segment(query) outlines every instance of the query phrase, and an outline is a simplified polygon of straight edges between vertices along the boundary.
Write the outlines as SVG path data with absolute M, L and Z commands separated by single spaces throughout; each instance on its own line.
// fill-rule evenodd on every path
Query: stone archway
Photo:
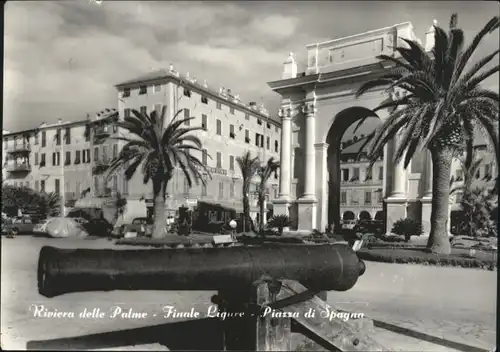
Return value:
M 342 220 L 355 220 L 356 216 L 355 216 L 354 212 L 350 211 L 345 211 L 342 215 Z
M 341 169 L 341 141 L 342 137 L 348 128 L 356 123 L 363 118 L 370 117 L 380 118 L 372 110 L 365 107 L 354 106 L 341 111 L 335 115 L 331 125 L 326 136 L 326 143 L 328 144 L 327 153 L 327 164 L 328 180 L 327 203 L 328 211 L 327 225 L 334 225 L 336 229 L 340 226 L 341 184 L 342 180 Z
M 284 62 L 282 79 L 267 84 L 282 97 L 279 113 L 282 124 L 280 163 L 280 187 L 279 198 L 273 201 L 276 214 L 297 214 L 298 231 L 324 230 L 331 221 L 339 223 L 340 213 L 338 206 L 333 206 L 328 198 L 339 200 L 338 183 L 340 170 L 338 161 L 340 138 L 347 127 L 372 111 L 383 102 L 400 98 L 400 92 L 389 92 L 384 89 L 368 91 L 357 99 L 355 93 L 364 82 L 380 77 L 391 63 L 377 58 L 380 54 L 391 56 L 395 54 L 394 46 L 405 45 L 401 38 L 416 39 L 411 23 L 407 22 L 397 25 L 307 46 L 307 63 L 305 71 L 299 73 L 297 63 L 293 54 Z M 430 217 L 429 207 L 432 194 L 428 193 L 432 173 L 428 157 L 421 159 L 423 172 L 410 170 L 411 178 L 401 163 L 392 163 L 395 139 L 384 147 L 382 190 L 385 228 L 391 228 L 394 221 L 405 217 L 409 202 L 420 203 L 424 229 Z M 383 108 L 375 114 L 383 122 L 391 113 Z M 434 35 L 429 33 L 428 40 L 433 40 Z
M 372 219 L 371 214 L 367 211 L 364 210 L 360 212 L 358 218 L 359 216 L 359 220 L 370 220 Z

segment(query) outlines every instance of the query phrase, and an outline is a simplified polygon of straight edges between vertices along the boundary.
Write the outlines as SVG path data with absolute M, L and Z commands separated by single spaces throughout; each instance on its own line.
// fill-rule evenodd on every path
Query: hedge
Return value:
M 452 254 L 448 255 L 440 255 L 427 252 L 423 249 L 386 249 L 376 248 L 372 249 L 364 248 L 357 252 L 359 258 L 363 260 L 390 263 L 415 264 L 448 266 L 470 268 L 479 268 L 493 270 L 497 267 L 497 261 L 491 253 L 484 253 L 477 251 L 475 258 L 470 258 L 464 253 L 460 253 L 452 248 Z

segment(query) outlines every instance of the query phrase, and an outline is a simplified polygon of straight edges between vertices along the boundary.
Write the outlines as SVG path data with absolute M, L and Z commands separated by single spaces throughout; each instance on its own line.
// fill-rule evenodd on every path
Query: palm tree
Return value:
M 154 223 L 153 238 L 162 238 L 165 234 L 166 211 L 165 206 L 167 185 L 172 178 L 175 168 L 179 167 L 182 171 L 190 188 L 194 183 L 199 184 L 200 179 L 204 185 L 206 180 L 202 177 L 202 173 L 211 174 L 198 158 L 190 154 L 191 150 L 202 152 L 202 144 L 199 138 L 191 133 L 197 130 L 201 131 L 202 127 L 180 127 L 192 118 L 175 120 L 182 110 L 178 111 L 172 120 L 167 126 L 163 125 L 166 109 L 163 105 L 160 115 L 155 110 L 149 115 L 132 109 L 133 116 L 125 117 L 124 121 L 118 121 L 114 122 L 118 128 L 125 130 L 129 136 L 108 137 L 112 139 L 126 142 L 117 157 L 112 160 L 107 170 L 106 179 L 120 170 L 124 169 L 125 178 L 130 181 L 140 165 L 144 184 L 152 181 L 154 200 Z
M 243 204 L 244 220 L 245 224 L 244 228 L 247 229 L 247 225 L 249 225 L 251 230 L 256 233 L 255 226 L 250 216 L 249 192 L 250 186 L 252 179 L 255 175 L 260 166 L 260 162 L 258 157 L 252 157 L 250 151 L 247 151 L 244 155 L 236 159 L 242 174 L 243 182 L 243 187 L 242 191 L 243 195 Z
M 64 216 L 64 214 L 60 214 L 60 202 L 61 198 L 60 195 L 54 192 L 49 193 L 44 193 L 40 194 L 39 203 L 38 205 L 40 213 L 46 216 L 46 217 L 51 216 L 55 216 L 57 215 Z
M 260 178 L 260 182 L 258 188 L 258 200 L 260 216 L 259 232 L 263 234 L 264 228 L 264 221 L 263 223 L 265 209 L 264 206 L 265 206 L 266 186 L 268 181 L 272 174 L 276 172 L 280 166 L 280 162 L 273 159 L 275 158 L 271 157 L 264 166 L 260 167 L 257 172 Z
M 451 251 L 446 225 L 448 215 L 451 168 L 453 156 L 456 151 L 465 149 L 467 158 L 471 157 L 473 146 L 474 130 L 477 128 L 484 131 L 495 151 L 498 165 L 498 140 L 496 120 L 499 112 L 499 93 L 479 87 L 484 80 L 499 71 L 499 64 L 486 70 L 482 70 L 500 52 L 497 50 L 481 59 L 469 69 L 465 69 L 476 49 L 485 36 L 499 27 L 499 17 L 494 17 L 478 33 L 466 49 L 462 50 L 464 39 L 463 30 L 455 28 L 457 15 L 453 15 L 448 35 L 441 27 L 435 26 L 435 45 L 430 55 L 416 41 L 401 39 L 409 46 L 396 48 L 402 59 L 381 54 L 378 58 L 395 64 L 380 77 L 367 82 L 360 87 L 357 93 L 357 98 L 370 89 L 378 87 L 387 87 L 387 91 L 400 90 L 406 93 L 402 96 L 381 104 L 374 111 L 391 107 L 392 111 L 386 121 L 371 134 L 360 150 L 371 142 L 369 155 L 371 167 L 388 142 L 401 133 L 400 142 L 395 152 L 394 161 L 398 162 L 404 159 L 404 168 L 408 166 L 411 159 L 415 154 L 426 149 L 430 150 L 433 166 L 433 191 L 430 234 L 427 247 L 431 252 L 445 254 Z M 357 129 L 366 118 L 358 122 Z

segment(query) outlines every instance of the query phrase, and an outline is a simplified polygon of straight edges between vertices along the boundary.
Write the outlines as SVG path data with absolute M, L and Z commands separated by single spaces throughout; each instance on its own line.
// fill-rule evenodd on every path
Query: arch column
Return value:
M 407 179 L 407 173 L 404 167 L 404 154 L 400 161 L 396 163 L 393 161 L 390 169 L 391 175 L 391 191 L 385 201 L 386 227 L 386 232 L 390 234 L 394 223 L 400 219 L 407 217 L 407 198 L 406 189 L 408 180 Z M 387 153 L 389 158 L 393 159 L 400 142 L 401 142 L 401 133 L 398 133 L 391 142 L 392 145 L 391 152 Z
M 329 143 L 318 143 L 314 144 L 316 156 L 316 197 L 318 202 L 317 205 L 317 229 L 324 232 L 328 224 L 328 191 L 329 193 L 328 184 L 328 167 L 327 160 Z
M 296 201 L 298 205 L 298 231 L 305 230 L 309 231 L 317 228 L 316 224 L 317 216 L 316 214 L 317 210 L 316 187 L 315 188 L 316 178 L 316 164 L 315 141 L 315 135 L 316 105 L 315 101 L 314 101 L 303 104 L 302 111 L 305 116 L 305 144 L 304 148 L 305 152 L 304 192 L 302 196 Z
M 276 215 L 289 215 L 289 207 L 291 200 L 290 194 L 291 176 L 291 153 L 292 121 L 291 122 L 292 110 L 290 106 L 288 109 L 281 108 L 278 113 L 281 120 L 281 126 L 282 130 L 281 136 L 280 159 L 279 188 L 279 197 L 273 201 L 274 213 Z

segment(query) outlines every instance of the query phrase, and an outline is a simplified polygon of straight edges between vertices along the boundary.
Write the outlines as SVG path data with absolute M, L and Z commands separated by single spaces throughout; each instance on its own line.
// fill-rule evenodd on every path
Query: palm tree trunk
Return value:
M 167 181 L 165 181 L 164 184 L 158 185 L 153 185 L 154 193 L 154 218 L 153 231 L 152 238 L 164 238 L 166 234 L 165 230 L 166 224 L 166 208 L 165 202 L 166 200 L 165 193 Z M 157 181 L 155 182 L 161 183 L 161 181 Z
M 245 193 L 243 196 L 243 207 L 245 226 L 244 228 L 248 231 L 249 230 L 248 226 L 250 226 L 250 230 L 254 232 L 255 232 L 255 226 L 250 216 L 250 209 L 249 198 Z
M 451 254 L 451 247 L 448 235 L 447 227 L 449 204 L 450 183 L 451 171 L 451 167 L 453 156 L 453 149 L 444 147 L 446 148 L 432 149 L 431 152 L 433 167 L 433 183 L 432 188 L 433 192 L 432 196 L 431 227 L 427 247 L 432 253 L 441 254 Z

